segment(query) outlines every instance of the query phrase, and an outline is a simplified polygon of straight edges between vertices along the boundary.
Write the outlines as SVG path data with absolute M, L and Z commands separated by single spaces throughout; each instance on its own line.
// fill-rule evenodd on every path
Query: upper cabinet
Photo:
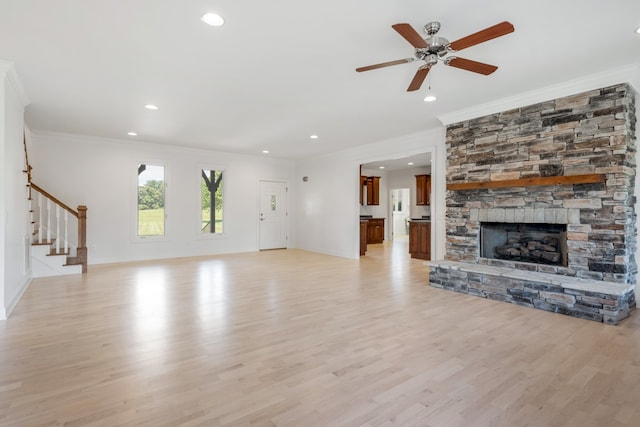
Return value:
M 380 176 L 362 176 L 362 168 L 361 166 L 360 185 L 360 205 L 379 205 L 380 193 Z M 366 197 L 364 190 L 366 187 Z
M 367 177 L 366 183 L 367 193 L 367 205 L 379 205 L 379 195 L 380 177 L 374 176 L 370 176 L 372 177 Z
M 431 176 L 425 174 L 423 175 L 416 175 L 416 205 L 421 206 L 430 205 L 431 180 Z

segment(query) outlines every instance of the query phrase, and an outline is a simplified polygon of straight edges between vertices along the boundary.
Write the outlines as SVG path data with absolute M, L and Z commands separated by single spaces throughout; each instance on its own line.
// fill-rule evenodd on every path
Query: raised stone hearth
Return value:
M 430 268 L 430 282 L 431 286 L 486 298 L 544 310 L 615 325 L 628 316 L 636 306 L 635 296 L 633 286 L 621 283 L 588 280 L 556 274 L 536 273 L 516 269 L 450 261 L 432 261 L 426 263 Z
M 449 125 L 446 134 L 447 151 L 446 250 L 445 260 L 462 268 L 454 269 L 451 264 L 431 265 L 430 282 L 434 286 L 609 323 L 617 323 L 635 307 L 635 300 L 630 296 L 635 285 L 637 268 L 635 260 L 636 243 L 635 180 L 636 166 L 635 93 L 628 84 L 609 87 Z M 492 259 L 481 255 L 481 225 L 486 222 L 537 224 L 562 225 L 563 241 L 566 234 L 566 255 L 559 265 L 525 262 L 520 259 Z M 611 293 L 600 291 L 616 284 L 623 290 Z M 507 269 L 499 274 L 482 268 Z M 524 277 L 535 286 L 531 288 L 523 282 Z M 581 181 L 581 177 L 596 177 L 591 181 Z M 557 282 L 570 283 L 570 287 L 559 286 Z M 508 277 L 508 270 L 519 277 Z M 557 275 L 559 279 L 549 279 L 549 275 Z

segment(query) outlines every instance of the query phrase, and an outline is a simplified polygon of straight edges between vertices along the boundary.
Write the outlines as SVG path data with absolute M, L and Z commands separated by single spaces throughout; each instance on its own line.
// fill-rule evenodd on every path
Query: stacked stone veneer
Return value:
M 455 191 L 448 190 L 446 200 L 446 260 L 523 270 L 532 274 L 549 273 L 587 280 L 635 285 L 636 219 L 634 189 L 636 166 L 636 136 L 635 94 L 628 84 L 621 84 L 449 125 L 446 133 L 447 155 L 447 184 L 504 180 L 538 177 L 602 174 L 606 176 L 606 182 L 593 184 L 533 186 Z M 538 265 L 511 261 L 481 259 L 479 255 L 479 229 L 482 221 L 552 223 L 567 224 L 568 263 L 566 267 Z M 461 291 L 459 284 L 453 283 L 451 287 Z
M 614 282 L 598 281 L 548 273 L 538 273 L 517 269 L 451 261 L 429 261 L 431 286 L 491 299 L 568 315 L 575 317 L 611 324 L 617 324 L 628 316 L 636 306 L 635 295 L 632 285 Z

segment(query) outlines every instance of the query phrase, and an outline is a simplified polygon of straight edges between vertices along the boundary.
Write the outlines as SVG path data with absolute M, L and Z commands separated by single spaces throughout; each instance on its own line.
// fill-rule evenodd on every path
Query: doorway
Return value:
M 287 210 L 288 203 L 287 196 L 288 190 L 286 182 L 264 181 L 259 181 L 259 250 L 280 249 L 287 247 L 287 218 L 288 214 Z
M 408 238 L 409 230 L 408 231 L 410 212 L 410 188 L 400 188 L 398 189 L 392 189 L 390 199 L 391 203 L 392 221 L 392 233 L 391 238 L 392 240 Z

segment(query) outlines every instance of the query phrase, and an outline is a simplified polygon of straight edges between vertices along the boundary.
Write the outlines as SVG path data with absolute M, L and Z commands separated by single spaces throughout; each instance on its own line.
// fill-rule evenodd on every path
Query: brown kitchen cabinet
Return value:
M 364 191 L 365 186 L 366 188 L 367 182 L 367 177 L 365 176 L 360 176 L 360 205 L 363 205 L 364 199 L 363 200 Z
M 421 206 L 430 205 L 431 180 L 431 176 L 426 174 L 421 175 L 416 175 L 416 205 Z
M 427 221 L 410 221 L 409 234 L 409 251 L 412 258 L 422 259 L 427 260 L 431 259 L 430 253 L 431 233 L 431 223 Z
M 380 189 L 379 191 L 380 181 L 380 177 L 374 176 L 370 176 L 372 177 L 367 177 L 366 185 L 367 191 L 367 205 L 379 205 L 379 197 Z
M 367 244 L 383 243 L 384 239 L 384 218 L 373 218 L 368 220 L 367 229 Z
M 367 236 L 368 221 L 366 220 L 360 220 L 360 256 L 364 256 L 366 253 L 367 248 L 367 244 L 368 234 Z

